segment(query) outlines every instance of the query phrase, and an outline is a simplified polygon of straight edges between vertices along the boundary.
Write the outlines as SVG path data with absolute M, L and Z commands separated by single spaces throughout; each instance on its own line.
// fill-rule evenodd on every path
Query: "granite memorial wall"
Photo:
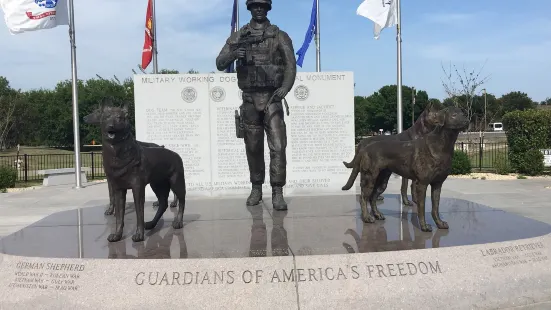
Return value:
M 241 92 L 237 85 L 236 75 L 232 73 L 214 73 L 210 74 L 162 74 L 134 75 L 136 135 L 138 140 L 158 143 L 180 154 L 184 162 L 188 192 L 189 196 L 217 197 L 249 194 L 250 188 L 244 142 L 235 136 L 235 111 L 241 104 Z M 352 72 L 325 72 L 321 73 L 299 72 L 293 88 L 286 97 L 291 115 L 285 117 L 288 138 L 287 151 L 287 183 L 284 195 L 294 195 L 320 193 L 341 193 L 341 186 L 346 183 L 350 171 L 342 165 L 342 160 L 350 160 L 354 153 L 354 84 Z M 265 140 L 266 177 L 264 191 L 269 194 L 269 150 Z M 154 197 L 152 190 L 147 186 L 146 197 Z

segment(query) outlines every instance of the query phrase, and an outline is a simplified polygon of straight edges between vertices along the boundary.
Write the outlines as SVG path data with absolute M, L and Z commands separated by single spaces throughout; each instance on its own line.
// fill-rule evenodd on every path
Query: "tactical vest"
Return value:
M 249 30 L 248 24 L 241 30 L 243 34 L 251 31 L 256 38 L 250 38 L 253 43 L 247 44 L 245 48 L 246 54 L 246 58 L 237 62 L 236 70 L 239 88 L 243 90 L 257 89 L 274 90 L 282 86 L 285 68 L 283 64 L 283 58 L 278 49 L 279 41 L 278 39 L 279 29 L 276 25 L 270 25 L 261 33 L 257 34 L 256 30 Z

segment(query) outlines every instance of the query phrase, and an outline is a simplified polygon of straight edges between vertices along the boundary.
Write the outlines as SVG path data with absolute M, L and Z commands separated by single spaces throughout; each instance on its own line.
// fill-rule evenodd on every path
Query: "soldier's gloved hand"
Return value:
M 246 50 L 243 48 L 239 48 L 234 51 L 234 57 L 235 59 L 239 59 L 244 58 L 246 54 Z
M 284 98 L 288 93 L 289 92 L 288 90 L 281 87 L 282 88 L 278 88 L 274 93 L 275 97 L 280 100 Z

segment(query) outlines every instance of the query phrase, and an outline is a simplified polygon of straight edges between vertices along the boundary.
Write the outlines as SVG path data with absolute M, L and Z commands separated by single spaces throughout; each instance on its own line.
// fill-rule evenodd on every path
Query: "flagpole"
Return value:
M 152 55 L 153 69 L 153 73 L 156 74 L 158 73 L 157 51 L 157 42 L 156 21 L 156 17 L 155 0 L 151 0 L 152 2 L 152 26 L 153 32 L 152 36 L 153 38 L 152 47 L 153 51 Z
M 402 43 L 401 34 L 401 0 L 396 0 L 397 26 L 396 24 L 397 34 L 396 38 L 397 42 L 397 96 L 398 100 L 397 105 L 397 132 L 400 133 L 403 131 L 402 106 L 402 54 L 401 41 Z
M 396 0 L 396 4 L 397 24 L 396 26 L 397 32 L 396 38 L 397 42 L 397 100 L 398 98 L 397 107 L 397 132 L 400 133 L 403 131 L 402 106 L 402 67 L 401 30 L 401 0 Z M 400 240 L 403 240 L 403 221 L 400 221 Z M 404 197 L 401 197 L 400 208 L 400 215 L 404 214 L 403 213 L 403 203 Z M 400 179 L 403 181 L 403 177 L 401 175 Z
M 317 72 L 321 72 L 321 68 L 320 47 L 320 13 L 319 0 L 316 0 L 316 31 L 315 35 L 316 41 L 316 70 Z
M 75 175 L 76 187 L 77 189 L 82 187 L 81 172 L 80 140 L 78 98 L 78 83 L 77 74 L 76 51 L 75 31 L 74 14 L 74 4 L 73 0 L 68 1 L 69 8 L 69 33 L 71 49 L 71 59 L 72 81 L 72 95 L 73 117 L 74 150 L 75 158 Z
M 239 0 L 236 0 L 236 7 L 237 5 L 236 12 L 236 22 L 234 32 L 237 32 L 239 28 Z
M 236 14 L 236 22 L 234 27 L 233 32 L 237 32 L 239 29 L 239 0 L 235 0 L 236 8 L 235 12 Z M 237 60 L 234 61 L 233 71 L 235 72 L 236 70 L 237 64 Z M 229 72 L 232 73 L 234 72 Z

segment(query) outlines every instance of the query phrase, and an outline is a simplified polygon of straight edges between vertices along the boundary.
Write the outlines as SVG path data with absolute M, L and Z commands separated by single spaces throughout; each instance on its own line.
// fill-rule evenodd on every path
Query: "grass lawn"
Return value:
M 42 147 L 30 147 L 22 146 L 21 145 L 19 154 L 22 155 L 22 154 L 33 155 L 50 155 L 54 154 L 57 155 L 59 154 L 70 155 L 75 153 L 72 151 L 63 150 L 59 149 Z M 0 153 L 0 156 L 16 156 L 17 154 L 17 148 L 12 148 L 14 149 L 9 149 Z

